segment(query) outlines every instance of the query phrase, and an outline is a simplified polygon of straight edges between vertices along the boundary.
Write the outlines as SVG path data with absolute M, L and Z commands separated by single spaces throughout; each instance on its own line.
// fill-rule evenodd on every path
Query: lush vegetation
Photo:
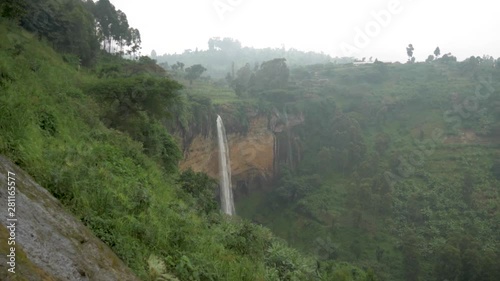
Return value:
M 237 203 L 239 214 L 270 227 L 273 231 L 303 251 L 313 253 L 323 261 L 344 261 L 371 269 L 382 280 L 498 280 L 500 272 L 494 263 L 500 258 L 498 166 L 500 126 L 500 82 L 500 61 L 487 57 L 472 57 L 460 63 L 448 56 L 423 63 L 393 64 L 376 63 L 363 66 L 323 64 L 292 68 L 286 86 L 275 86 L 259 92 L 240 85 L 251 85 L 261 68 L 254 72 L 245 67 L 237 72 L 235 90 L 250 89 L 242 92 L 272 106 L 285 117 L 304 115 L 304 123 L 276 135 L 286 149 L 280 149 L 280 176 L 270 190 L 260 194 L 253 194 Z M 272 71 L 277 75 L 265 77 L 277 79 L 282 72 Z
M 16 21 L 25 29 L 48 41 L 52 47 L 62 53 L 72 54 L 68 57 L 75 63 L 89 66 L 95 63 L 100 47 L 110 52 L 122 54 L 126 53 L 136 58 L 141 48 L 141 40 L 139 31 L 129 26 L 126 15 L 122 11 L 118 10 L 107 0 L 92 1 L 68 0 L 59 1 L 51 0 L 7 0 L 0 3 L 0 16 Z
M 439 47 L 424 63 L 415 62 L 412 45 L 408 46 L 408 64 L 386 64 L 378 62 L 361 66 L 331 63 L 332 59 L 324 55 L 280 50 L 255 51 L 231 39 L 210 38 L 208 50 L 156 57 L 165 62 L 160 68 L 153 59 L 140 56 L 140 32 L 129 26 L 125 14 L 106 1 L 50 0 L 5 0 L 0 5 L 0 151 L 30 173 L 121 257 L 144 280 L 500 280 L 498 261 L 500 257 L 499 153 L 500 119 L 500 61 L 487 56 L 458 61 L 450 53 L 440 57 Z M 245 133 L 250 123 L 248 113 L 278 116 L 285 129 L 276 133 L 279 146 L 277 178 L 261 193 L 255 192 L 237 202 L 238 214 L 247 219 L 221 215 L 215 199 L 216 183 L 205 174 L 178 170 L 177 165 L 182 156 L 177 136 L 185 146 L 195 136 L 213 134 L 216 111 L 228 112 L 227 133 Z M 214 81 L 201 75 L 206 72 L 220 79 Z M 303 120 L 288 127 L 289 120 Z M 304 61 L 316 64 L 301 66 Z
M 409 53 L 408 64 L 386 64 L 378 62 L 359 66 L 348 64 L 320 64 L 290 68 L 284 59 L 273 59 L 253 67 L 248 63 L 226 77 L 226 84 L 214 84 L 221 88 L 231 88 L 237 96 L 225 99 L 219 108 L 232 116 L 239 115 L 239 108 L 247 106 L 265 114 L 278 112 L 283 125 L 292 117 L 304 116 L 304 123 L 275 134 L 282 147 L 278 148 L 280 171 L 277 179 L 263 193 L 255 192 L 237 202 L 238 214 L 264 225 L 302 251 L 316 256 L 321 262 L 348 262 L 368 270 L 381 280 L 497 280 L 500 273 L 494 265 L 500 256 L 499 217 L 498 163 L 500 126 L 500 98 L 498 94 L 500 75 L 500 61 L 487 56 L 469 58 L 459 63 L 450 53 L 439 57 L 439 48 L 435 48 L 435 57 L 429 57 L 425 63 L 417 63 Z M 210 90 L 214 83 L 206 80 L 189 89 L 207 99 L 218 100 L 220 94 L 215 90 Z M 227 126 L 237 133 L 246 133 L 241 121 Z M 183 126 L 187 128 L 204 122 L 194 117 Z
M 289 247 L 285 241 L 274 236 L 267 228 L 253 224 L 243 219 L 226 217 L 220 213 L 215 198 L 216 183 L 205 175 L 191 171 L 179 172 L 176 167 L 181 154 L 173 137 L 162 124 L 174 113 L 184 124 L 201 116 L 202 112 L 190 111 L 195 108 L 211 109 L 212 103 L 195 95 L 186 99 L 179 83 L 167 77 L 165 71 L 145 56 L 132 61 L 123 59 L 121 53 L 110 50 L 111 41 L 119 43 L 121 39 L 103 29 L 107 24 L 99 20 L 86 3 L 75 1 L 26 1 L 2 1 L 0 26 L 0 151 L 32 175 L 36 181 L 45 187 L 82 221 L 144 280 L 314 280 L 333 276 L 339 280 L 374 280 L 373 275 L 349 264 L 332 262 L 317 263 L 314 258 Z M 70 50 L 64 42 L 75 39 L 67 28 L 72 27 L 84 30 L 94 30 L 96 23 L 99 31 L 98 37 L 79 37 Z M 50 25 L 46 25 L 31 14 L 36 12 L 47 13 Z M 87 20 L 71 23 L 62 21 L 82 19 L 73 16 L 76 10 Z M 34 20 L 33 26 L 27 27 L 26 21 Z M 81 68 L 79 59 L 86 60 Z

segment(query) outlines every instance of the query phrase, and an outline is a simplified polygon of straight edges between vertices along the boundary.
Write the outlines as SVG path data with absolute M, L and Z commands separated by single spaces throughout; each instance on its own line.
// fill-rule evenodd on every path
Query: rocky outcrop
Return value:
M 280 148 L 279 146 L 288 145 L 289 141 L 282 141 L 290 136 L 287 131 L 292 127 L 303 123 L 304 119 L 303 115 L 299 114 L 291 115 L 285 117 L 275 110 L 268 114 L 252 114 L 247 115 L 248 127 L 244 132 L 239 132 L 232 127 L 234 122 L 225 122 L 228 142 L 230 153 L 233 187 L 237 189 L 243 186 L 254 185 L 261 185 L 273 179 L 280 161 L 287 162 L 287 154 L 290 150 L 285 147 Z M 184 148 L 184 158 L 179 167 L 183 170 L 190 168 L 197 172 L 203 172 L 214 178 L 218 178 L 218 155 L 217 140 L 215 136 L 211 135 L 200 135 L 193 138 Z
M 66 211 L 58 200 L 53 197 L 50 193 L 31 179 L 29 175 L 5 158 L 0 156 L 0 200 L 1 204 L 0 241 L 0 280 L 28 280 L 32 281 L 41 280 L 128 280 L 132 281 L 139 280 L 112 251 L 76 218 Z M 8 214 L 14 210 L 7 210 L 8 195 L 8 176 L 11 176 L 10 182 L 15 182 L 15 221 L 7 221 Z M 15 247 L 15 273 L 9 272 L 10 251 L 11 247 Z M 15 245 L 8 245 L 6 241 L 10 238 L 15 236 Z
M 242 181 L 248 181 L 256 177 L 265 179 L 269 179 L 273 176 L 274 146 L 274 141 L 275 137 L 272 131 L 268 129 L 268 121 L 266 117 L 259 116 L 250 120 L 250 124 L 247 134 L 242 134 L 232 133 L 227 135 L 230 157 L 233 182 Z M 218 157 L 217 138 L 210 136 L 197 135 L 191 142 L 185 150 L 184 159 L 179 166 L 184 170 L 190 168 L 198 172 L 206 172 L 210 177 L 218 178 Z

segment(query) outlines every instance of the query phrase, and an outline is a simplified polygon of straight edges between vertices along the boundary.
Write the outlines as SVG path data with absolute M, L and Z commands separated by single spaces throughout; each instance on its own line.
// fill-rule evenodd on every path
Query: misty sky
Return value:
M 143 54 L 149 54 L 153 48 L 158 54 L 171 53 L 181 53 L 186 49 L 207 49 L 209 37 L 231 37 L 237 39 L 245 46 L 280 48 L 283 44 L 286 49 L 293 48 L 301 50 L 322 52 L 335 56 L 373 57 L 383 61 L 407 61 L 406 46 L 411 42 L 415 48 L 414 55 L 418 61 L 423 61 L 439 46 L 442 54 L 450 52 L 460 60 L 468 57 L 487 54 L 496 58 L 500 57 L 500 3 L 492 0 L 458 1 L 442 0 L 438 1 L 422 0 L 354 0 L 348 1 L 306 0 L 170 0 L 109 0 L 118 8 L 127 14 L 130 25 L 139 29 L 142 37 Z

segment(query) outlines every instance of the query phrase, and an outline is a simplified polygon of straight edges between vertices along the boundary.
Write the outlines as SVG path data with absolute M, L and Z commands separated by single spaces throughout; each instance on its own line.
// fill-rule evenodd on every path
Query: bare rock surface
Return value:
M 0 156 L 0 259 L 0 280 L 69 280 L 108 280 L 132 281 L 139 280 L 125 264 L 100 240 L 80 221 L 63 208 L 62 204 L 45 189 L 38 184 L 24 171 L 4 157 Z M 12 227 L 8 227 L 12 221 L 7 221 L 8 215 L 8 172 L 14 173 L 16 190 L 15 199 L 15 231 L 16 263 L 15 274 L 8 272 L 8 255 L 12 246 L 7 244 L 8 238 L 12 236 Z

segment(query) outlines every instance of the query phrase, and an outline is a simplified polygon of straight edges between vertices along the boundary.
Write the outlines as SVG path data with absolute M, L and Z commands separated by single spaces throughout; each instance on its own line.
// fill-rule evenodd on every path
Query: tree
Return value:
M 440 48 L 438 47 L 436 47 L 435 51 L 434 49 L 434 54 L 437 59 L 440 55 Z
M 83 5 L 74 3 L 66 5 L 66 12 L 60 16 L 60 21 L 63 27 L 62 30 L 63 40 L 58 42 L 57 48 L 62 51 L 71 53 L 77 55 L 84 65 L 90 65 L 95 57 L 99 48 L 97 38 L 94 32 L 94 24 L 92 15 L 87 11 Z
M 437 280 L 457 280 L 460 274 L 461 270 L 461 263 L 460 250 L 453 246 L 454 245 L 446 244 L 436 251 L 437 260 L 435 261 L 435 265 L 434 274 Z
M 439 61 L 443 63 L 457 62 L 457 58 L 450 53 L 443 55 Z
M 349 247 L 349 249 L 354 256 L 355 256 L 356 260 L 360 260 L 359 259 L 363 251 L 361 244 L 359 240 L 356 239 L 352 241 Z
M 500 160 L 495 160 L 495 161 L 492 166 L 490 172 L 491 170 L 491 174 L 498 180 L 500 180 Z
M 409 63 L 413 63 L 415 61 L 415 57 L 414 59 L 413 54 L 414 48 L 412 44 L 409 44 L 407 48 L 406 47 L 407 54 L 409 58 L 408 61 Z
M 462 255 L 462 274 L 461 279 L 465 281 L 474 280 L 485 280 L 480 278 L 481 272 L 481 254 L 476 247 L 470 247 L 461 251 Z
M 118 45 L 120 54 L 124 54 L 123 47 L 126 46 L 131 48 L 127 52 L 130 56 L 132 53 L 135 59 L 138 51 L 139 51 L 141 42 L 139 30 L 130 27 L 125 13 L 120 10 L 116 10 L 115 6 L 110 3 L 109 0 L 98 0 L 95 4 L 91 1 L 86 1 L 85 4 L 95 17 L 96 24 L 95 28 L 97 32 L 98 39 L 101 44 L 103 49 L 111 53 L 113 51 L 113 44 Z
M 215 191 L 217 187 L 217 182 L 213 179 L 209 177 L 204 173 L 197 173 L 190 169 L 181 173 L 177 182 L 181 185 L 181 189 L 185 192 L 191 195 L 195 200 L 197 209 L 207 214 L 213 211 L 217 210 L 217 205 L 215 200 Z
M 153 49 L 151 52 L 151 57 L 152 59 L 156 59 L 157 58 L 157 54 L 155 50 Z
M 176 90 L 180 89 L 181 85 L 175 81 L 168 79 L 143 76 L 136 76 L 132 77 L 124 77 L 103 79 L 96 83 L 88 86 L 88 92 L 94 95 L 97 100 L 105 104 L 108 108 L 107 117 L 111 126 L 120 129 L 120 126 L 127 126 L 127 120 L 132 117 L 137 116 L 142 112 L 155 119 L 159 120 L 167 114 L 166 108 L 176 97 Z
M 103 43 L 103 47 L 106 51 L 106 47 L 108 48 L 108 52 L 111 52 L 111 42 L 113 38 L 113 34 L 118 30 L 119 23 L 118 14 L 116 10 L 114 5 L 111 4 L 109 0 L 100 0 L 96 2 L 95 7 L 93 11 L 95 17 L 98 24 L 98 32 L 99 36 Z
M 279 187 L 276 189 L 274 194 L 285 203 L 295 203 L 309 194 L 316 188 L 320 185 L 320 180 L 318 175 L 316 174 L 305 176 L 295 176 L 290 169 L 286 167 L 283 167 L 279 170 L 283 173 L 279 181 Z
M 434 60 L 434 56 L 433 55 L 429 55 L 425 62 L 432 62 Z
M 213 51 L 214 49 L 215 44 L 214 39 L 215 38 L 210 38 L 208 42 L 209 51 Z
M 130 40 L 132 48 L 131 46 L 129 53 L 129 54 L 133 54 L 133 58 L 137 58 L 137 54 L 141 48 L 141 42 L 142 44 L 141 38 L 141 34 L 138 29 L 134 28 L 130 28 L 129 31 L 131 40 Z
M 263 91 L 283 88 L 287 85 L 289 77 L 289 69 L 286 63 L 286 58 L 277 58 L 272 60 L 261 63 L 260 69 L 258 69 L 255 75 L 255 80 L 254 85 L 255 89 L 259 91 Z
M 141 64 L 152 65 L 156 65 L 156 60 L 153 59 L 147 56 L 141 56 L 140 58 L 139 56 L 138 62 Z
M 176 66 L 176 69 L 181 69 L 179 70 L 184 71 L 184 68 L 185 64 L 181 62 L 177 61 L 176 64 L 177 68 Z
M 127 18 L 125 13 L 118 9 L 117 13 L 117 17 L 118 23 L 113 26 L 112 35 L 113 39 L 117 42 L 120 48 L 120 54 L 124 53 L 123 52 L 123 46 L 125 45 L 129 45 L 131 40 L 131 35 L 129 32 L 129 26 Z
M 209 39 L 208 44 L 209 50 L 213 50 L 218 49 L 223 51 L 227 53 L 241 49 L 241 43 L 237 40 L 230 38 L 223 38 L 222 40 L 218 37 L 214 37 Z
M 0 17 L 3 17 L 13 19 L 17 21 L 18 20 L 22 18 L 26 13 L 26 8 L 27 4 L 25 0 L 4 0 L 0 5 Z
M 25 10 L 19 22 L 21 27 L 36 34 L 40 39 L 44 38 L 48 40 L 56 50 L 78 56 L 77 62 L 81 58 L 83 65 L 89 65 L 93 62 L 99 47 L 99 42 L 95 32 L 95 23 L 92 14 L 89 10 L 89 5 L 80 1 L 69 0 L 60 5 L 54 5 L 48 1 L 21 1 L 15 6 L 24 5 Z M 1 6 L 4 14 L 6 12 L 5 7 L 9 7 L 9 2 L 4 2 Z
M 421 271 L 420 264 L 420 256 L 418 250 L 418 240 L 417 236 L 413 233 L 408 231 L 404 237 L 402 248 L 403 262 L 403 266 L 405 273 L 405 280 L 410 281 L 416 281 L 420 280 L 420 275 Z
M 197 65 L 193 65 L 187 68 L 186 69 L 187 74 L 186 77 L 190 82 L 191 85 L 192 83 L 192 81 L 198 78 L 202 75 L 202 73 L 206 71 L 208 69 L 204 68 L 201 64 L 195 64 Z
M 236 72 L 236 77 L 232 80 L 230 84 L 232 88 L 233 88 L 236 94 L 236 95 L 240 96 L 248 90 L 250 81 L 251 78 L 253 73 L 252 71 L 249 63 L 246 64 Z
M 331 145 L 335 148 L 333 156 L 337 170 L 342 172 L 351 171 L 356 166 L 361 163 L 365 156 L 366 152 L 366 145 L 364 141 L 360 125 L 357 120 L 346 114 L 338 114 L 333 121 L 332 128 L 333 134 L 331 137 Z

